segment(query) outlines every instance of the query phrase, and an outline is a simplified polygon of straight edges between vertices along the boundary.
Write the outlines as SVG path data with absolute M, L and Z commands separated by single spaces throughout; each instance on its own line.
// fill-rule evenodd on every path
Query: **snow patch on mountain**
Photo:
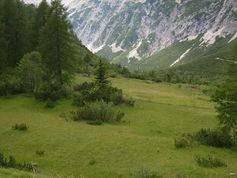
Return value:
M 193 47 L 190 48 L 183 53 L 177 60 L 170 65 L 170 67 L 172 67 L 179 62 L 189 53 L 192 48 Z
M 235 35 L 233 35 L 233 37 L 227 42 L 229 43 L 236 39 L 237 37 L 237 31 Z
M 132 59 L 135 58 L 138 60 L 141 60 L 141 58 L 139 54 L 138 55 L 138 51 L 137 51 L 140 46 L 141 46 L 142 42 L 141 40 L 135 47 L 134 49 L 129 52 L 128 56 L 127 56 L 130 61 Z

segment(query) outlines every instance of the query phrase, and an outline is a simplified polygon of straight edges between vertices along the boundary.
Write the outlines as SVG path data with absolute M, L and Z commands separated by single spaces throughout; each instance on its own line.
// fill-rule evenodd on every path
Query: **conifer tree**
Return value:
M 49 16 L 46 23 L 45 27 L 41 30 L 40 45 L 40 50 L 49 73 L 50 77 L 56 81 L 56 83 L 62 86 L 64 84 L 63 77 L 63 72 L 67 72 L 69 73 L 73 71 L 74 52 L 74 48 L 72 46 L 72 42 L 71 27 L 69 22 L 67 18 L 67 12 L 63 5 L 62 6 L 61 0 L 54 0 L 51 2 L 51 6 L 49 10 Z
M 213 97 L 213 100 L 217 103 L 217 107 L 216 107 L 218 114 L 218 119 L 220 124 L 224 129 L 227 132 L 233 136 L 237 139 L 237 63 L 232 63 L 234 64 L 230 64 L 228 68 L 227 77 L 223 83 L 218 88 Z M 236 48 L 236 53 L 237 51 L 237 46 Z
M 36 12 L 33 18 L 32 27 L 31 40 L 32 50 L 36 50 L 39 46 L 40 34 L 41 30 L 42 30 L 46 23 L 49 11 L 49 6 L 46 0 L 42 0 L 37 9 L 36 8 Z
M 5 48 L 6 55 L 6 59 L 8 63 L 8 66 L 14 67 L 16 63 L 17 54 L 16 49 L 16 29 L 17 31 L 16 22 L 17 21 L 16 12 L 17 10 L 15 1 L 13 0 L 4 0 L 3 2 L 2 9 L 2 13 L 1 11 L 2 17 L 2 22 L 4 26 L 3 37 L 6 41 L 6 50 Z
M 7 64 L 10 67 L 15 67 L 16 65 L 22 57 L 27 50 L 27 41 L 28 39 L 26 35 L 26 29 L 27 29 L 25 13 L 25 8 L 20 0 L 3 0 L 2 4 L 1 13 L 1 20 L 3 28 L 2 37 L 3 38 L 5 42 L 5 46 L 4 50 L 6 54 L 6 58 Z
M 15 65 L 17 64 L 24 55 L 25 54 L 28 52 L 29 52 L 28 46 L 29 42 L 29 39 L 27 34 L 28 30 L 28 25 L 26 17 L 25 8 L 23 4 L 20 0 L 16 0 L 16 10 L 17 8 L 16 15 L 16 28 L 17 26 L 16 33 L 16 53 Z
M 7 56 L 6 53 L 6 42 L 4 36 L 4 26 L 1 22 L 1 16 L 0 19 L 0 74 L 2 74 L 6 68 L 7 64 L 6 57 Z
M 108 79 L 107 74 L 106 67 L 102 60 L 99 60 L 98 69 L 97 67 L 96 74 L 96 84 L 101 88 L 106 88 L 108 86 L 109 82 L 107 79 Z

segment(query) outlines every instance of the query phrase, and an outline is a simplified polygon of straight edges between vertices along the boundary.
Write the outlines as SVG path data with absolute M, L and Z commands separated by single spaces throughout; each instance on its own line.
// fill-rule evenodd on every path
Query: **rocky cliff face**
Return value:
M 141 60 L 148 57 L 178 41 L 190 41 L 199 38 L 199 45 L 209 46 L 215 43 L 217 37 L 225 37 L 231 34 L 232 40 L 237 37 L 237 4 L 236 0 L 80 0 L 82 1 L 75 0 L 69 4 L 70 18 L 73 24 L 75 32 L 85 45 L 94 52 L 98 52 L 118 62 L 128 63 L 132 60 Z
M 175 43 L 180 42 L 185 42 L 189 43 L 191 41 L 195 42 L 195 47 L 207 47 L 212 46 L 216 42 L 218 38 L 224 37 L 228 37 L 228 43 L 237 38 L 237 4 L 236 0 L 62 0 L 68 6 L 69 16 L 75 31 L 81 41 L 91 50 L 112 60 L 112 62 L 120 63 L 126 66 L 139 62 L 143 63 L 145 59 L 151 57 Z M 194 43 L 190 43 L 184 50 L 168 62 L 165 67 L 177 65 L 188 53 L 192 52 Z M 40 1 L 38 0 L 24 0 L 27 1 Z

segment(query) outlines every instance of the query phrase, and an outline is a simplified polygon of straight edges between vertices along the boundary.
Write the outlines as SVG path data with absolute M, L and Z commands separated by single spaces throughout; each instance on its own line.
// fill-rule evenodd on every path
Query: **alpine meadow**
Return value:
M 237 177 L 237 0 L 35 0 L 0 0 L 0 178 L 216 178 Z

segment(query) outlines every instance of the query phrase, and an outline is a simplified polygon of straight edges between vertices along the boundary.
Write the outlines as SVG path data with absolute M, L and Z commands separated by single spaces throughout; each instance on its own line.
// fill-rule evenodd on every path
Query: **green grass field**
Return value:
M 181 149 L 176 149 L 174 145 L 174 139 L 184 133 L 193 132 L 203 128 L 214 127 L 216 124 L 216 114 L 214 108 L 214 104 L 210 102 L 208 97 L 202 94 L 200 87 L 194 87 L 187 85 L 174 85 L 163 83 L 158 84 L 149 82 L 130 79 L 117 78 L 112 80 L 113 85 L 123 89 L 126 95 L 136 99 L 136 105 L 134 108 L 123 106 L 117 108 L 126 113 L 124 121 L 120 123 L 106 124 L 99 126 L 95 126 L 89 125 L 83 122 L 74 122 L 67 118 L 60 116 L 63 112 L 67 114 L 71 111 L 76 109 L 71 100 L 61 100 L 55 109 L 48 109 L 44 108 L 44 104 L 37 101 L 32 97 L 23 95 L 9 98 L 0 98 L 0 150 L 6 154 L 15 156 L 18 162 L 30 161 L 37 162 L 39 169 L 39 178 L 44 177 L 71 177 L 94 178 L 125 178 L 132 177 L 137 170 L 142 169 L 147 169 L 157 171 L 165 178 L 176 178 L 177 175 L 185 175 L 189 178 L 222 178 L 231 172 L 237 172 L 237 150 L 223 149 L 197 145 L 191 148 Z M 197 165 L 195 161 L 195 155 L 206 155 L 210 153 L 223 160 L 229 165 L 224 168 L 202 168 Z M 0 177 L 6 178 L 11 177 L 33 177 L 33 174 L 14 170 L 0 169 Z M 25 132 L 15 131 L 10 128 L 17 123 L 25 123 L 29 126 L 29 130 Z M 45 154 L 41 157 L 36 154 L 36 150 L 44 150 Z M 79 77 L 76 82 L 82 82 L 90 79 L 83 77 Z

